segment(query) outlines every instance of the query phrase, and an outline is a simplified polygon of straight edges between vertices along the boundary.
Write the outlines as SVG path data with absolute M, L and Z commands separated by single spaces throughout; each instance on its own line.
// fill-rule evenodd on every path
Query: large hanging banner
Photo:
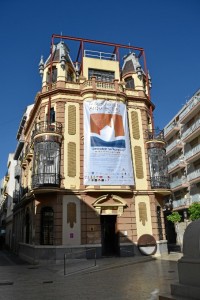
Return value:
M 130 147 L 129 134 L 127 120 L 127 115 L 126 106 L 122 103 L 116 101 L 106 100 L 93 100 L 84 102 L 84 185 L 134 185 L 133 171 Z

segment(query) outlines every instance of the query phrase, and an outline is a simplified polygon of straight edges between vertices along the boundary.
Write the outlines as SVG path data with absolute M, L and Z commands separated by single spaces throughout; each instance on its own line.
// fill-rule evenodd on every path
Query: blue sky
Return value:
M 200 61 L 199 57 L 200 51 L 200 20 L 199 16 L 200 6 L 200 0 L 129 0 L 125 1 L 103 0 L 99 1 L 91 0 L 78 0 L 74 1 L 62 0 L 57 1 L 49 0 L 0 0 L 0 35 L 1 45 L 0 49 L 1 65 L 0 86 L 1 108 L 0 131 L 1 140 L 0 155 L 0 179 L 5 175 L 8 153 L 14 152 L 17 144 L 16 135 L 20 120 L 27 105 L 33 103 L 36 94 L 41 88 L 41 79 L 38 72 L 38 64 L 42 53 L 45 58 L 50 54 L 51 34 L 62 34 L 68 36 L 80 37 L 128 45 L 129 44 L 144 48 L 147 61 L 147 66 L 151 74 L 153 86 L 151 92 L 152 100 L 156 107 L 154 114 L 155 125 L 162 129 L 183 105 L 200 87 Z

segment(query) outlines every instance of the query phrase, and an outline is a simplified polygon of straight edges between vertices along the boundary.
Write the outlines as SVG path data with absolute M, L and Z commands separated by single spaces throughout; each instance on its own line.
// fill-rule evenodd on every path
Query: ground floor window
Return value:
M 50 207 L 43 207 L 41 211 L 41 244 L 44 245 L 53 245 L 53 236 L 54 218 L 54 213 L 52 208 Z

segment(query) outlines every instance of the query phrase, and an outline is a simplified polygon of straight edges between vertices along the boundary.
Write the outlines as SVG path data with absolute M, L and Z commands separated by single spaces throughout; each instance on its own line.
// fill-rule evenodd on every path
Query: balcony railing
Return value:
M 192 194 L 194 195 L 190 195 L 191 199 L 191 203 L 196 202 L 200 202 L 200 194 Z
M 179 158 L 173 161 L 173 162 L 168 165 L 168 171 L 172 170 L 174 168 L 179 165 L 181 165 L 185 163 L 184 158 Z
M 42 187 L 46 186 L 59 187 L 60 185 L 60 174 L 50 173 L 41 173 L 32 176 L 32 188 Z
M 119 83 L 118 82 L 117 80 L 113 82 L 107 81 L 97 81 L 95 77 L 89 80 L 84 81 L 81 85 L 81 89 L 84 90 L 91 89 L 100 90 L 105 90 L 109 92 L 109 91 L 114 92 L 123 92 L 124 90 L 123 85 Z
M 189 206 L 190 204 L 190 199 L 188 198 L 184 198 L 177 200 L 173 200 L 173 208 L 177 208 L 183 206 Z
M 172 122 L 168 127 L 164 129 L 164 135 L 166 136 L 172 129 L 177 128 L 178 128 L 178 126 L 177 122 Z
M 151 177 L 151 187 L 154 188 L 164 188 L 168 189 L 169 187 L 169 180 L 167 176 L 153 176 L 155 177 Z
M 179 118 L 180 120 L 186 116 L 193 108 L 194 107 L 200 102 L 200 97 L 198 96 L 194 96 L 190 101 L 188 105 L 184 111 L 179 115 Z
M 116 61 L 116 54 L 112 53 L 103 52 L 90 50 L 84 50 L 84 56 L 87 57 L 100 59 L 107 60 L 112 60 Z
M 200 152 L 200 145 L 198 145 L 194 147 L 193 148 L 186 152 L 185 153 L 185 158 L 188 159 L 196 154 Z
M 32 138 L 37 135 L 39 134 L 50 133 L 54 133 L 61 134 L 62 132 L 62 123 L 58 122 L 51 123 L 47 122 L 40 122 L 35 124 L 35 127 L 32 133 Z
M 183 129 L 182 135 L 182 139 L 185 139 L 187 137 L 197 129 L 200 127 L 200 118 L 198 118 L 189 128 L 185 130 Z
M 187 183 L 187 177 L 184 177 L 180 178 L 171 182 L 170 183 L 170 188 L 172 189 L 177 187 L 180 186 L 185 185 L 183 184 Z
M 181 146 L 182 146 L 182 143 L 180 139 L 177 139 L 175 140 L 166 147 L 166 152 L 168 153 L 169 152 L 178 145 Z
M 155 129 L 150 131 L 148 131 L 150 130 L 146 131 L 146 138 L 148 141 L 152 141 L 155 140 L 164 142 L 164 135 L 163 130 Z
M 200 168 L 198 169 L 197 169 L 192 172 L 188 173 L 188 175 L 187 176 L 189 181 L 190 181 L 199 177 L 200 177 Z

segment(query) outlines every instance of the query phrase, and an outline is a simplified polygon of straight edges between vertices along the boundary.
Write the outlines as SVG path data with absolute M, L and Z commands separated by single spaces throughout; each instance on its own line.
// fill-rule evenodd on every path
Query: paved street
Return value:
M 0 300 L 39 300 L 64 299 L 73 300 L 82 299 L 86 300 L 90 299 L 100 300 L 104 299 L 109 300 L 126 300 L 124 299 L 144 300 L 151 299 L 151 293 L 158 289 L 160 294 L 166 293 L 170 293 L 170 284 L 177 281 L 177 260 L 181 255 L 176 253 L 165 256 L 161 259 L 153 259 L 146 257 L 109 258 L 99 259 L 96 267 L 92 267 L 92 262 L 80 261 L 77 268 L 74 263 L 66 265 L 66 276 L 64 276 L 64 270 L 63 263 L 45 266 L 41 265 L 37 266 L 25 264 L 18 259 L 4 252 L 0 251 Z

